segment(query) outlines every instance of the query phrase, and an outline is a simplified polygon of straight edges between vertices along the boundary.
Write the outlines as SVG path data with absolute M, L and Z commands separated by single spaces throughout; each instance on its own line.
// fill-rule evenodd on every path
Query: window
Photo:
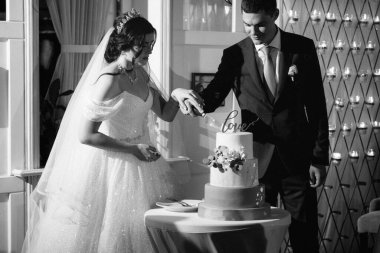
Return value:
M 5 21 L 6 19 L 6 0 L 0 0 L 0 21 Z

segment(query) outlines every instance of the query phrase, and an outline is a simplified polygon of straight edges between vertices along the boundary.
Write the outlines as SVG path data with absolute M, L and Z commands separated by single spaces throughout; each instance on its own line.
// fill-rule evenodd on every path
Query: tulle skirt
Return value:
M 24 243 L 23 252 L 40 253 L 46 252 L 50 253 L 69 252 L 78 253 L 101 252 L 114 253 L 118 252 L 145 253 L 153 251 L 149 241 L 143 218 L 144 212 L 155 206 L 155 202 L 170 197 L 178 197 L 180 193 L 179 188 L 175 184 L 176 179 L 166 161 L 162 158 L 154 162 L 142 162 L 132 155 L 123 153 L 106 151 L 81 144 L 79 149 L 73 151 L 61 168 L 54 168 L 46 181 L 43 175 L 31 198 L 32 212 L 31 225 Z

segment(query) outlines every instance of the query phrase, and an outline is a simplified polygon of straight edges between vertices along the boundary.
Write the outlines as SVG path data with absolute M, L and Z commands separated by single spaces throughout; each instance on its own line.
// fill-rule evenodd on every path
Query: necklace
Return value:
M 122 74 L 126 75 L 129 80 L 131 84 L 134 84 L 135 83 L 137 79 L 137 75 L 135 69 L 133 68 L 129 70 L 119 64 L 118 63 L 117 67 L 120 74 Z

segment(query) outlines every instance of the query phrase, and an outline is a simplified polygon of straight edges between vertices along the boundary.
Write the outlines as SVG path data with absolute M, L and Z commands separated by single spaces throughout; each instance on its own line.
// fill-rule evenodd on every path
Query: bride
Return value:
M 30 204 L 32 213 L 29 227 L 23 247 L 23 252 L 76 252 L 148 252 L 152 251 L 143 222 L 143 214 L 159 200 L 177 194 L 176 181 L 168 165 L 153 146 L 155 134 L 153 113 L 165 121 L 173 121 L 180 105 L 172 98 L 166 101 L 152 80 L 147 64 L 156 40 L 156 29 L 136 11 L 132 10 L 116 18 L 114 25 L 103 38 L 85 71 L 78 85 L 67 109 L 45 169 L 39 182 L 32 194 Z

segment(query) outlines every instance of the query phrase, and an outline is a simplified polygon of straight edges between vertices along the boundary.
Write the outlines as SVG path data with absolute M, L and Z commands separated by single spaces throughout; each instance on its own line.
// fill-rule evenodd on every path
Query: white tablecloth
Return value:
M 222 221 L 200 218 L 196 212 L 171 212 L 161 208 L 148 210 L 145 214 L 145 224 L 148 230 L 151 240 L 156 252 L 164 253 L 168 252 L 173 253 L 177 253 L 230 252 L 236 252 L 240 253 L 249 252 L 259 253 L 274 252 L 278 252 L 291 220 L 290 215 L 287 211 L 277 208 L 272 208 L 271 215 L 264 220 L 236 221 Z

